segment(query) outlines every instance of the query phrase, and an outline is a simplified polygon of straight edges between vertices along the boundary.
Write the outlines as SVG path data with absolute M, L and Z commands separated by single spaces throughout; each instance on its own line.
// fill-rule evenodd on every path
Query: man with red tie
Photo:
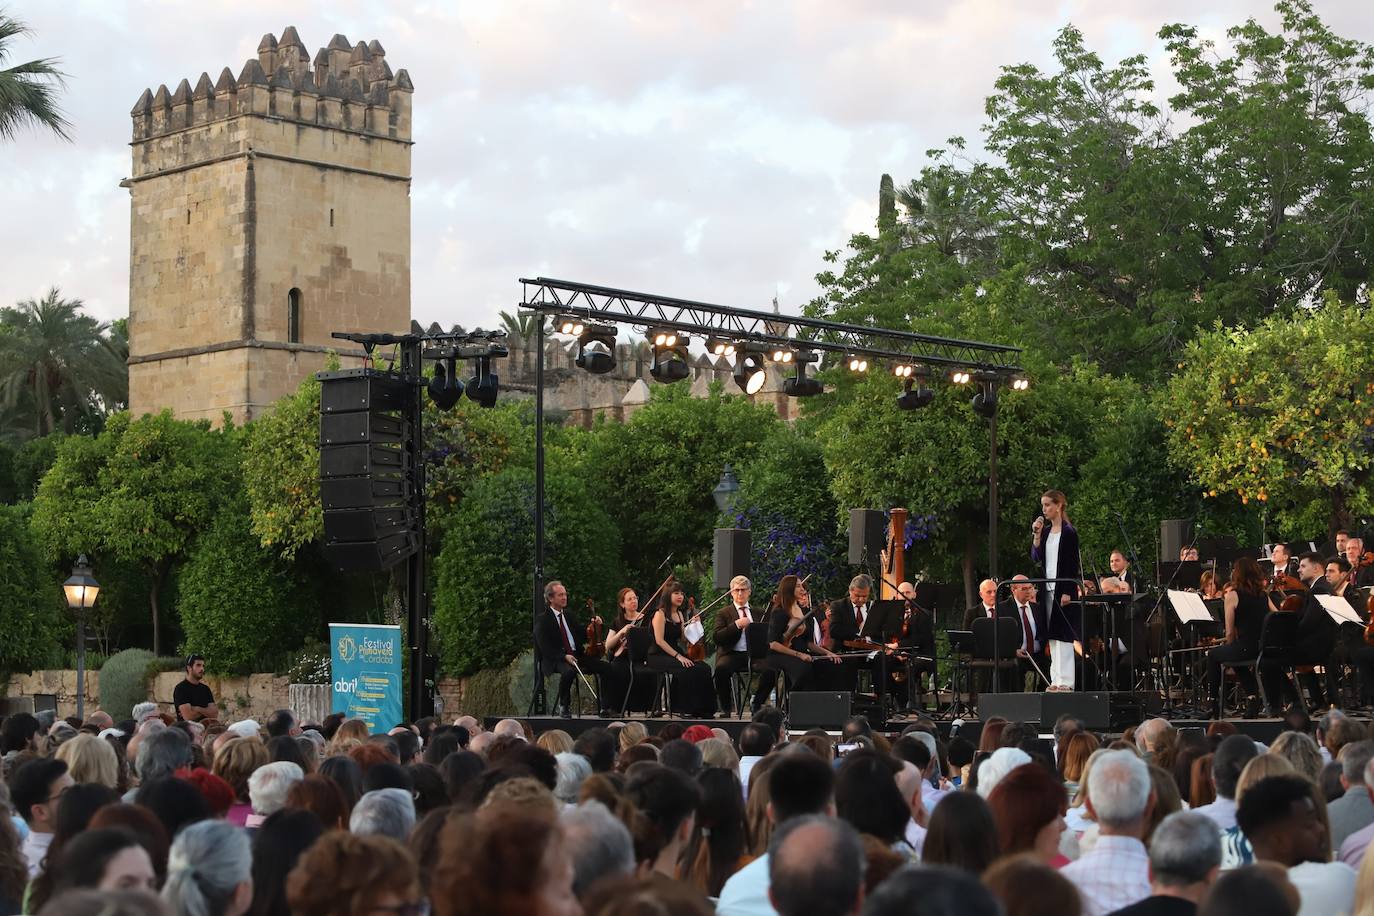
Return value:
M 540 656 L 543 674 L 558 674 L 560 678 L 557 699 L 557 714 L 566 717 L 570 715 L 570 693 L 573 681 L 577 678 L 579 669 L 594 687 L 599 683 L 593 677 L 606 672 L 608 666 L 605 660 L 585 657 L 582 646 L 586 638 L 585 629 L 580 629 L 577 619 L 567 610 L 568 598 L 566 589 L 561 582 L 554 580 L 545 585 L 544 594 L 547 605 L 545 612 L 540 614 L 536 626 L 536 648 Z M 603 717 L 610 716 L 597 688 L 596 704 Z
M 1032 661 L 1044 671 L 1048 632 L 1048 628 L 1041 605 L 1036 599 L 1036 587 L 1026 581 L 1025 574 L 1016 574 L 1011 581 L 1011 601 L 999 604 L 998 610 L 999 616 L 1017 619 L 1021 630 L 1021 643 L 1016 650 L 1021 676 L 1016 687 L 1021 688 L 1024 683 L 1026 673 L 1035 671 Z
M 878 611 L 870 598 L 874 586 L 869 575 L 859 574 L 850 581 L 847 598 L 837 600 L 830 605 L 829 648 L 835 652 L 857 651 L 843 646 L 846 641 L 866 640 L 881 644 L 886 643 L 893 632 L 886 615 Z M 881 674 L 880 667 L 885 660 L 881 655 L 871 662 L 864 658 L 848 659 L 827 680 L 834 679 L 826 686 L 836 689 L 855 690 L 860 666 L 870 667 L 877 678 Z
M 750 579 L 740 574 L 730 581 L 730 600 L 717 613 L 713 634 L 716 649 L 714 675 L 719 717 L 728 717 L 734 705 L 732 683 L 735 672 L 749 671 L 750 659 L 748 641 L 748 626 L 759 621 L 748 604 L 753 589 Z M 758 684 L 751 702 L 751 710 L 756 711 L 764 704 L 776 681 L 776 671 L 762 669 L 759 673 Z

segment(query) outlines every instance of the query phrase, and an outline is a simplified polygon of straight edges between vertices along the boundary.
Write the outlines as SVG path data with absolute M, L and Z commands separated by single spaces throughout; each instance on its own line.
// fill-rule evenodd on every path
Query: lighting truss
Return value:
M 575 316 L 586 321 L 669 329 L 691 334 L 760 344 L 771 349 L 780 347 L 816 350 L 842 357 L 858 353 L 871 359 L 954 368 L 1010 378 L 1023 373 L 1016 361 L 1021 351 L 1018 347 L 934 336 L 907 331 L 842 323 L 801 316 L 784 315 L 542 277 L 522 280 L 522 308 L 543 315 Z

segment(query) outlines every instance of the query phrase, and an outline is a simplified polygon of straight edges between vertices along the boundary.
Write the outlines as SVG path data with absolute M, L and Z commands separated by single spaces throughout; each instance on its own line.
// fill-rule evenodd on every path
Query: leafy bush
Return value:
M 233 505 L 216 517 L 211 527 L 198 540 L 178 579 L 178 607 L 185 639 L 184 650 L 204 655 L 209 668 L 217 672 L 238 673 L 265 670 L 299 644 L 312 630 L 319 616 L 307 606 L 301 589 L 291 570 L 262 545 L 251 529 L 246 508 Z
M 68 624 L 57 580 L 50 578 L 37 546 L 29 531 L 27 506 L 0 506 L 0 634 L 0 673 L 25 672 L 35 669 L 59 647 Z
M 157 659 L 152 653 L 143 649 L 126 649 L 110 657 L 101 668 L 99 682 L 100 708 L 117 721 L 131 716 L 133 706 L 148 699 L 148 667 Z
M 516 708 L 512 700 L 510 680 L 510 668 L 503 667 L 479 671 L 467 678 L 461 709 L 454 712 L 454 716 L 463 714 L 471 715 L 480 719 L 487 716 L 507 716 L 517 713 Z
M 331 656 L 330 647 L 322 641 L 311 640 L 296 653 L 285 670 L 285 674 L 292 684 L 329 684 L 331 677 Z
M 533 473 L 525 468 L 511 467 L 477 481 L 451 520 L 436 565 L 435 629 L 440 639 L 439 655 L 445 672 L 462 675 L 488 668 L 504 667 L 531 643 L 531 618 L 534 487 Z M 576 605 L 587 595 L 610 597 L 621 580 L 618 559 L 621 554 L 620 531 L 575 475 L 551 469 L 546 478 L 546 578 L 563 580 Z

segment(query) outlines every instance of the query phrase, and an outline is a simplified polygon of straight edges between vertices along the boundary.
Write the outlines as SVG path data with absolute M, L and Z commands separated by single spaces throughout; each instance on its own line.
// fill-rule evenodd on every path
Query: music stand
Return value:
M 973 632 L 969 630 L 946 630 L 950 654 L 953 656 L 954 664 L 951 680 L 952 695 L 949 713 L 953 716 L 972 713 L 971 698 L 972 694 L 971 687 L 972 668 L 970 663 L 973 650 Z M 964 702 L 964 693 L 959 690 L 959 682 L 961 673 L 971 702 Z
M 1158 576 L 1162 583 L 1170 583 L 1177 588 L 1186 589 L 1196 589 L 1200 587 L 1200 580 L 1204 565 L 1199 561 L 1160 561 Z

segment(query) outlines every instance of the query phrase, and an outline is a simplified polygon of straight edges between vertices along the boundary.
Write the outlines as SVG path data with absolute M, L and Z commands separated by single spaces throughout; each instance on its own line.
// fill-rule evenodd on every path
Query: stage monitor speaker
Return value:
M 1111 699 L 1107 692 L 1077 691 L 1068 692 L 1044 693 L 1041 705 L 1041 724 L 1047 729 L 1053 725 L 1061 715 L 1069 715 L 1084 722 L 1087 728 L 1094 730 L 1104 730 L 1112 726 Z
M 723 590 L 729 588 L 731 579 L 738 575 L 749 576 L 751 571 L 751 533 L 749 529 L 737 528 L 716 528 L 714 532 L 714 548 L 713 552 L 714 588 Z
M 881 561 L 881 553 L 886 544 L 886 518 L 883 512 L 870 509 L 850 509 L 848 560 L 849 565 L 875 565 Z
M 1180 551 L 1192 542 L 1191 524 L 1188 519 L 1163 519 L 1160 524 L 1160 553 L 1159 558 L 1163 561 L 1175 562 L 1179 560 Z
M 792 691 L 789 695 L 789 708 L 788 720 L 790 727 L 803 729 L 816 727 L 839 731 L 851 714 L 852 694 L 848 691 Z
M 1039 723 L 1042 721 L 1042 698 L 1049 694 L 1031 693 L 983 693 L 978 696 L 978 708 L 980 716 L 983 720 L 993 716 L 999 716 L 1010 722 Z

